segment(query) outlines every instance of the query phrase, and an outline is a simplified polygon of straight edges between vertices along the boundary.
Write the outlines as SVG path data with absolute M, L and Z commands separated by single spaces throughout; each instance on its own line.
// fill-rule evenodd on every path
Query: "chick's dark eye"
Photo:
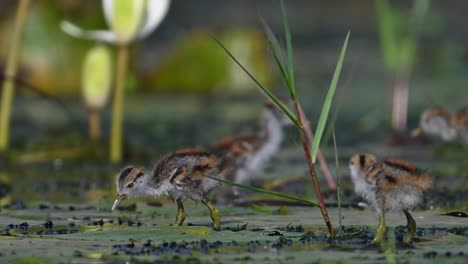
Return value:
M 129 183 L 127 186 L 127 188 L 132 188 L 134 185 L 134 183 Z

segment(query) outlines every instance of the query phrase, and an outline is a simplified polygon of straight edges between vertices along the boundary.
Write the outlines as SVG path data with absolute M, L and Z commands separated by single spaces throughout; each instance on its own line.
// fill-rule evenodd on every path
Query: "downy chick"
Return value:
M 277 108 L 271 101 L 267 101 L 262 112 L 260 125 L 261 130 L 258 134 L 248 135 L 243 135 L 235 137 L 223 139 L 211 147 L 214 151 L 222 153 L 226 159 L 230 161 L 231 168 L 226 172 L 226 180 L 241 184 L 248 182 L 262 171 L 267 163 L 278 151 L 281 145 L 283 138 L 283 126 L 293 125 L 292 121 Z M 224 198 L 232 198 L 238 195 L 238 190 L 225 185 L 224 190 Z
M 434 137 L 438 137 L 447 142 L 455 140 L 457 136 L 457 130 L 453 126 L 452 116 L 450 112 L 443 108 L 439 107 L 432 107 L 425 110 L 421 115 L 419 127 L 412 132 L 412 136 L 417 136 L 423 133 L 429 136 Z
M 117 178 L 117 188 L 118 196 L 111 210 L 115 210 L 123 200 L 141 197 L 159 197 L 163 195 L 168 195 L 177 203 L 178 209 L 175 225 L 181 226 L 185 219 L 185 213 L 183 205 L 184 200 L 191 199 L 197 202 L 201 202 L 207 206 L 210 211 L 211 217 L 213 224 L 213 229 L 220 230 L 220 216 L 218 210 L 208 201 L 208 193 L 218 186 L 218 182 L 207 177 L 204 175 L 217 176 L 222 177 L 225 164 L 225 160 L 222 156 L 212 153 L 200 151 L 186 151 L 171 154 L 158 161 L 154 169 L 150 172 L 146 172 L 142 169 L 131 166 L 124 168 L 119 174 Z
M 375 237 L 372 243 L 378 243 L 384 238 L 386 229 L 385 222 L 385 213 L 390 210 L 403 211 L 407 219 L 408 227 L 408 235 L 405 240 L 405 243 L 411 243 L 413 239 L 416 229 L 416 224 L 409 211 L 421 203 L 423 196 L 423 192 L 428 190 L 431 186 L 432 182 L 431 177 L 427 174 L 405 161 L 399 160 L 388 160 L 378 161 L 374 155 L 368 154 L 355 154 L 350 160 L 350 170 L 353 183 L 355 187 L 355 191 L 368 201 L 377 211 L 380 217 L 380 223 Z

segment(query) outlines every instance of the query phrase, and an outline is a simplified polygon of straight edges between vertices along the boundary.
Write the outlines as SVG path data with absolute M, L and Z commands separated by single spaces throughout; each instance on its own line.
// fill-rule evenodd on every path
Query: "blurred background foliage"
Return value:
M 145 81 L 145 87 L 154 87 L 159 90 L 197 92 L 210 91 L 227 88 L 235 93 L 240 93 L 252 88 L 254 84 L 244 72 L 240 71 L 238 67 L 215 42 L 207 30 L 197 30 L 185 35 L 174 44 L 161 60 L 160 66 L 151 71 Z M 227 44 L 227 48 L 235 54 L 238 59 L 246 63 L 261 83 L 271 88 L 273 75 L 268 55 L 265 48 L 267 44 L 262 33 L 253 29 L 237 27 L 230 27 L 217 34 L 222 42 Z
M 128 89 L 133 90 L 137 87 L 143 87 L 148 90 L 196 92 L 212 91 L 221 87 L 239 87 L 242 91 L 251 86 L 250 80 L 243 75 L 211 38 L 210 32 L 217 32 L 239 58 L 243 60 L 259 78 L 267 84 L 272 85 L 272 71 L 269 63 L 266 45 L 261 31 L 248 27 L 237 26 L 224 28 L 218 32 L 206 29 L 200 30 L 188 30 L 173 35 L 171 39 L 154 37 L 147 43 L 134 45 L 131 52 L 137 57 L 133 60 L 128 81 Z M 20 73 L 24 77 L 31 83 L 49 93 L 59 95 L 77 95 L 80 90 L 80 75 L 76 74 L 80 69 L 80 65 L 86 52 L 94 43 L 84 40 L 78 40 L 68 36 L 60 30 L 59 25 L 63 19 L 75 22 L 86 29 L 101 28 L 106 27 L 102 14 L 100 1 L 67 1 L 36 1 L 29 12 L 25 29 L 24 48 Z M 9 34 L 12 27 L 15 1 L 6 1 L 1 4 L 4 10 L 9 10 L 13 12 L 6 12 L 0 22 L 0 32 L 3 36 L 0 45 L 0 63 L 5 59 L 8 44 Z M 154 45 L 158 48 L 164 45 L 163 50 L 157 50 L 157 59 L 146 64 L 142 67 L 140 62 L 148 58 L 147 50 L 142 49 L 148 45 Z
M 130 92 L 147 94 L 154 91 L 167 93 L 216 94 L 232 93 L 237 94 L 257 94 L 256 89 L 242 72 L 214 42 L 209 33 L 213 33 L 268 87 L 273 89 L 282 84 L 273 66 L 258 18 L 259 14 L 268 22 L 275 33 L 281 35 L 282 25 L 278 3 L 274 0 L 227 0 L 223 1 L 211 0 L 189 1 L 173 0 L 167 16 L 159 28 L 143 41 L 134 44 L 131 48 L 131 58 L 127 88 Z M 343 114 L 339 125 L 359 129 L 361 135 L 375 134 L 376 128 L 388 126 L 390 92 L 385 82 L 386 78 L 385 64 L 380 47 L 375 0 L 349 1 L 334 0 L 330 1 L 287 0 L 294 48 L 296 76 L 299 96 L 305 96 L 304 106 L 313 122 L 318 118 L 318 113 L 332 74 L 344 32 L 351 30 L 352 35 L 337 95 Z M 24 80 L 49 93 L 64 98 L 79 98 L 81 94 L 81 66 L 86 53 L 95 43 L 70 37 L 61 31 L 59 25 L 61 20 L 68 20 L 86 29 L 106 28 L 100 1 L 84 0 L 58 0 L 54 1 L 34 1 L 27 18 L 20 76 Z M 465 104 L 468 93 L 467 83 L 468 57 L 468 28 L 464 27 L 468 2 L 461 0 L 449 1 L 432 1 L 421 30 L 419 48 L 415 56 L 413 76 L 411 81 L 409 109 L 409 127 L 414 127 L 422 109 L 437 103 L 454 110 Z M 0 1 L 0 68 L 4 66 L 17 0 Z M 413 1 L 391 0 L 390 4 L 403 25 L 413 5 Z M 28 122 L 34 123 L 55 122 L 59 113 L 45 117 L 24 104 L 20 110 L 28 113 Z M 136 120 L 146 115 L 139 113 L 131 114 L 133 105 L 130 101 L 127 113 Z M 56 112 L 53 106 L 42 102 L 44 111 L 49 108 Z M 251 110 L 248 119 L 255 120 L 255 111 Z M 175 110 L 168 110 L 173 119 Z M 232 117 L 226 109 L 227 120 Z M 159 116 L 160 120 L 165 120 L 166 116 Z M 347 133 L 341 137 L 353 137 Z M 135 103 L 138 110 L 142 104 Z M 145 122 L 155 122 L 151 119 Z
M 228 0 L 221 3 L 213 0 L 198 1 L 193 3 L 177 0 L 172 3 L 168 16 L 159 29 L 144 41 L 132 47 L 133 59 L 130 71 L 129 88 L 147 90 L 205 92 L 227 87 L 242 91 L 251 90 L 250 83 L 214 43 L 208 33 L 212 32 L 219 36 L 238 57 L 245 61 L 251 70 L 268 86 L 274 85 L 273 71 L 265 49 L 266 45 L 258 21 L 258 12 L 270 22 L 274 31 L 281 31 L 281 24 L 274 1 L 263 0 L 253 2 Z M 335 52 L 342 32 L 351 29 L 353 36 L 348 64 L 356 72 L 365 70 L 367 74 L 381 74 L 383 70 L 382 56 L 379 52 L 376 15 L 374 1 L 309 1 L 301 0 L 288 2 L 292 14 L 291 21 L 298 74 L 305 76 L 305 82 L 327 79 L 334 66 L 334 57 L 330 52 Z M 66 19 L 89 29 L 106 27 L 99 1 L 59 0 L 55 1 L 35 1 L 29 13 L 26 28 L 21 70 L 22 76 L 27 76 L 27 80 L 44 90 L 59 95 L 78 95 L 80 90 L 80 65 L 85 53 L 93 44 L 89 41 L 72 39 L 59 29 L 60 21 Z M 447 3 L 443 1 L 433 1 L 421 32 L 422 37 L 420 50 L 416 58 L 416 72 L 434 76 L 447 76 L 466 72 L 468 59 L 467 39 L 468 30 L 463 27 L 466 21 L 464 13 L 468 7 L 467 1 L 460 0 Z M 0 2 L 0 66 L 4 62 L 13 19 L 16 1 L 8 0 Z M 388 1 L 401 12 L 395 13 L 403 25 L 412 5 L 411 1 Z
M 84 26 L 104 26 L 105 22 L 100 11 L 99 2 L 91 1 L 35 1 L 29 11 L 24 32 L 24 45 L 22 53 L 22 63 L 20 69 L 20 76 L 36 86 L 52 94 L 69 95 L 79 95 L 81 89 L 80 85 L 81 81 L 80 71 L 83 58 L 86 52 L 93 44 L 85 41 L 76 41 L 60 31 L 59 24 L 62 19 L 69 18 L 82 22 Z M 1 62 L 5 58 L 11 32 L 16 4 L 16 1 L 2 1 L 1 8 L 3 12 L 0 26 L 2 34 L 1 43 Z
M 274 89 L 283 84 L 269 54 L 258 15 L 265 19 L 277 36 L 283 36 L 281 14 L 277 0 L 201 0 L 193 1 L 173 0 L 168 14 L 158 29 L 148 37 L 131 46 L 129 75 L 126 87 L 131 95 L 125 103 L 125 161 L 149 164 L 163 153 L 182 147 L 211 144 L 221 138 L 255 130 L 263 99 L 251 82 L 215 42 L 209 33 L 214 34 L 268 88 Z M 346 1 L 340 0 L 289 0 L 287 4 L 293 42 L 295 67 L 298 93 L 306 113 L 315 127 L 334 70 L 344 34 L 351 29 L 351 37 L 332 112 L 339 112 L 335 126 L 340 154 L 344 163 L 350 154 L 362 150 L 409 159 L 426 168 L 455 177 L 466 172 L 466 164 L 456 165 L 467 154 L 463 147 L 454 152 L 453 148 L 429 147 L 417 153 L 405 148 L 399 153 L 369 145 L 384 143 L 390 126 L 390 88 L 380 45 L 375 0 Z M 116 168 L 103 166 L 106 148 L 95 143 L 90 143 L 90 149 L 102 147 L 93 153 L 86 150 L 86 111 L 81 98 L 81 71 L 85 55 L 96 42 L 71 38 L 60 30 L 60 21 L 67 20 L 85 29 L 107 29 L 102 12 L 101 1 L 91 0 L 34 0 L 26 20 L 19 78 L 62 100 L 73 115 L 69 114 L 51 100 L 43 100 L 22 89 L 17 89 L 20 96 L 15 97 L 12 136 L 12 159 L 20 164 L 47 162 L 40 173 L 33 167 L 11 170 L 9 177 L 23 177 L 32 182 L 43 176 L 63 180 L 62 169 L 70 169 L 69 175 L 75 185 L 80 184 L 80 195 L 92 186 L 110 187 Z M 468 103 L 468 27 L 464 26 L 467 20 L 468 4 L 467 0 L 439 1 L 433 0 L 421 29 L 418 49 L 415 55 L 410 88 L 408 128 L 417 127 L 421 110 L 438 103 L 452 111 Z M 0 68 L 3 73 L 17 2 L 16 0 L 1 0 L 0 5 Z M 284 154 L 275 162 L 278 167 L 287 168 L 287 172 L 277 173 L 278 178 L 299 175 L 304 171 L 303 167 L 290 165 L 303 158 L 287 151 L 298 146 L 298 135 L 288 131 Z M 400 31 L 403 34 L 414 1 L 389 0 Z M 102 111 L 103 139 L 109 135 L 109 104 Z M 35 194 L 41 197 L 58 193 L 45 191 L 56 187 L 51 183 L 52 187 L 39 186 Z M 17 193 L 29 193 L 30 185 L 17 186 Z M 97 161 L 94 167 L 87 163 L 72 163 L 67 160 Z M 0 175 L 0 191 L 10 184 Z M 329 143 L 323 145 L 327 157 L 332 161 L 332 152 L 327 150 Z M 445 164 L 440 162 L 440 154 L 445 155 Z M 108 46 L 115 56 L 115 46 Z

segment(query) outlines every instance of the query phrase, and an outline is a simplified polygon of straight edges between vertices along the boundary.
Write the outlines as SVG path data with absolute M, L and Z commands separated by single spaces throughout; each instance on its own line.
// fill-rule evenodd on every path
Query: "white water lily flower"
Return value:
M 149 35 L 162 21 L 169 10 L 170 0 L 102 0 L 102 4 L 106 21 L 108 25 L 112 30 L 84 30 L 73 24 L 67 21 L 62 21 L 61 26 L 62 30 L 71 36 L 116 44 L 128 44 L 136 40 L 142 39 Z

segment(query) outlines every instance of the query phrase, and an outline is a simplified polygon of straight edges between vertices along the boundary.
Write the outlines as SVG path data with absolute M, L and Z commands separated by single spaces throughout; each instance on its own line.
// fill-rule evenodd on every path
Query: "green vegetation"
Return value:
M 404 233 L 402 227 L 392 228 L 390 240 L 381 248 L 362 250 L 372 235 L 371 227 L 360 225 L 346 226 L 342 235 L 337 235 L 331 247 L 329 235 L 319 228 L 313 227 L 321 225 L 320 213 L 289 206 L 288 215 L 284 216 L 274 213 L 278 207 L 269 205 L 273 213 L 259 213 L 247 207 L 220 206 L 220 212 L 231 219 L 223 224 L 222 231 L 214 231 L 210 228 L 199 224 L 210 221 L 203 206 L 188 202 L 187 207 L 193 226 L 169 226 L 175 213 L 173 205 L 158 207 L 149 207 L 143 203 L 138 203 L 138 209 L 152 214 L 141 214 L 125 211 L 114 213 L 104 209 L 97 211 L 93 209 L 83 210 L 81 205 L 76 205 L 76 211 L 66 210 L 67 206 L 57 203 L 55 208 L 40 210 L 33 208 L 0 213 L 1 231 L 2 254 L 1 261 L 7 263 L 29 263 L 28 261 L 38 261 L 30 263 L 62 263 L 64 259 L 72 263 L 118 261 L 128 260 L 153 262 L 157 260 L 170 259 L 177 255 L 179 262 L 212 262 L 221 260 L 225 263 L 238 262 L 244 258 L 250 262 L 281 262 L 308 263 L 312 261 L 337 262 L 345 260 L 349 263 L 392 261 L 396 260 L 414 263 L 433 261 L 457 263 L 464 263 L 465 258 L 463 254 L 467 239 L 463 234 L 467 228 L 433 228 L 433 224 L 441 220 L 450 226 L 463 226 L 466 218 L 437 216 L 440 211 L 417 212 L 419 216 L 432 220 L 419 228 L 421 240 L 415 248 L 403 248 L 399 239 Z M 348 221 L 355 223 L 363 223 L 373 216 L 372 212 L 345 208 L 344 212 Z M 58 219 L 51 222 L 45 220 L 48 216 Z
M 335 162 L 336 170 L 335 174 L 336 176 L 337 190 L 336 188 L 338 207 L 338 221 L 341 232 L 342 226 L 342 219 L 341 192 L 341 175 L 339 161 L 339 154 L 336 141 L 336 136 L 334 127 L 332 124 L 332 130 L 333 144 L 335 156 Z
M 105 105 L 107 103 L 110 91 L 112 79 L 111 69 L 112 71 L 112 58 L 109 49 L 105 46 L 96 46 L 89 51 L 86 56 L 83 64 L 82 77 L 82 84 L 83 94 L 89 113 L 89 133 L 91 140 L 95 141 L 100 139 L 101 133 L 101 121 L 100 114 L 101 110 Z
M 400 10 L 391 6 L 388 0 L 376 0 L 376 5 L 378 29 L 383 57 L 386 69 L 393 86 L 392 113 L 392 127 L 395 132 L 402 132 L 406 129 L 409 94 L 409 84 L 418 49 L 418 41 L 424 19 L 429 9 L 430 0 L 414 0 L 414 6 L 412 12 L 407 16 Z
M 466 263 L 468 239 L 466 189 L 468 177 L 467 147 L 462 144 L 409 140 L 410 144 L 387 144 L 388 118 L 384 106 L 387 99 L 381 87 L 384 73 L 394 88 L 392 128 L 406 136 L 405 106 L 409 101 L 409 83 L 411 79 L 411 103 L 408 126 L 416 126 L 422 109 L 428 105 L 427 92 L 450 111 L 459 108 L 468 96 L 464 41 L 449 39 L 460 30 L 444 28 L 444 38 L 426 35 L 429 0 L 413 0 L 409 5 L 386 0 L 353 5 L 353 16 L 344 17 L 346 4 L 312 3 L 321 7 L 339 9 L 334 18 L 329 15 L 307 17 L 309 10 L 300 10 L 288 19 L 285 2 L 291 11 L 310 4 L 280 1 L 281 16 L 273 17 L 268 8 L 268 23 L 260 18 L 260 29 L 247 23 L 219 27 L 202 11 L 190 9 L 190 19 L 169 19 L 160 32 L 140 43 L 149 33 L 146 23 L 155 4 L 169 4 L 170 0 L 116 0 L 101 13 L 100 1 L 3 1 L 1 7 L 19 7 L 16 13 L 5 8 L 0 25 L 0 69 L 5 60 L 0 114 L 0 263 L 293 263 Z M 203 204 L 190 201 L 184 204 L 188 218 L 184 226 L 171 226 L 177 213 L 177 205 L 168 198 L 125 201 L 119 210 L 110 212 L 115 192 L 116 161 L 149 168 L 162 155 L 180 148 L 205 146 L 225 137 L 254 131 L 263 98 L 251 94 L 259 91 L 276 104 L 296 126 L 284 128 L 284 143 L 271 162 L 246 186 L 207 175 L 214 180 L 243 189 L 237 199 L 216 204 L 216 213 L 208 212 Z M 364 205 L 353 189 L 348 168 L 348 157 L 357 152 L 372 152 L 384 157 L 408 160 L 433 176 L 435 186 L 427 194 L 420 208 L 402 214 L 387 212 L 379 224 L 374 211 Z M 60 35 L 57 25 L 64 15 L 86 28 L 107 26 L 108 30 L 83 30 L 66 21 L 61 25 L 69 35 L 93 41 L 77 41 Z M 327 172 L 315 168 L 326 159 L 330 161 L 337 188 L 323 189 Z M 377 13 L 364 19 L 377 18 L 382 54 L 375 53 L 375 24 L 362 25 L 361 14 Z M 460 21 L 460 14 L 444 13 L 447 4 L 441 3 L 431 8 L 438 16 L 450 15 L 450 21 Z M 350 31 L 344 36 L 347 23 L 359 26 L 350 43 Z M 201 18 L 204 25 L 184 28 L 183 23 Z M 440 73 L 441 60 L 453 66 Z M 210 216 L 216 220 L 219 231 L 210 228 Z M 167 6 L 160 9 L 162 16 L 156 20 L 158 26 L 167 11 Z M 111 136 L 110 147 L 97 140 Z M 211 193 L 214 199 L 223 194 L 220 187 Z M 276 95 L 289 96 L 292 107 Z M 382 244 L 370 245 L 376 233 Z M 234 20 L 251 16 L 232 14 Z M 385 72 L 381 70 L 379 56 L 383 58 Z M 234 1 L 235 10 L 246 7 Z M 112 110 L 106 107 L 112 93 Z M 87 116 L 89 120 L 89 141 L 86 132 Z M 284 29 L 284 35 L 277 36 L 278 27 Z M 210 10 L 219 23 L 219 15 Z M 214 42 L 209 32 L 216 32 Z M 369 11 L 369 3 L 377 9 Z M 275 86 L 287 86 L 278 91 Z
M 31 0 L 19 0 L 18 7 L 16 14 L 15 25 L 13 30 L 13 34 L 9 49 L 7 64 L 5 72 L 6 77 L 3 81 L 3 87 L 0 107 L 0 152 L 4 152 L 8 149 L 10 132 L 10 123 L 14 94 L 14 82 L 12 78 L 15 78 L 18 69 L 20 49 L 22 45 L 22 34 Z
M 111 129 L 110 146 L 109 153 L 111 162 L 116 163 L 121 162 L 123 154 L 123 123 L 124 101 L 125 87 L 128 76 L 129 46 L 134 39 L 142 23 L 144 8 L 143 1 L 135 1 L 141 3 L 140 5 L 131 3 L 129 1 L 121 0 L 114 1 L 113 18 L 113 23 L 111 23 L 111 27 L 116 35 L 117 55 L 115 88 L 113 96 Z
M 185 33 L 173 43 L 160 60 L 158 67 L 144 75 L 144 87 L 149 90 L 176 93 L 182 92 L 193 94 L 214 94 L 220 89 L 234 95 L 244 95 L 252 92 L 253 81 L 240 69 L 235 62 L 225 56 L 225 52 L 219 48 L 210 35 L 208 30 L 197 30 Z M 266 41 L 261 30 L 237 26 L 227 28 L 217 33 L 217 37 L 222 43 L 226 43 L 226 47 L 254 74 L 259 81 L 267 87 L 271 87 L 275 79 L 268 52 L 265 48 Z
M 115 87 L 113 97 L 112 114 L 110 138 L 109 156 L 111 163 L 117 163 L 121 162 L 123 154 L 123 121 L 125 86 L 127 85 L 128 75 L 129 52 L 130 45 L 149 34 L 159 25 L 166 14 L 169 6 L 170 1 L 152 1 L 150 2 L 142 0 L 131 1 L 121 0 L 114 0 L 112 1 L 103 1 L 104 14 L 107 22 L 112 31 L 86 31 L 66 21 L 61 22 L 62 29 L 69 34 L 76 37 L 111 43 L 117 46 L 117 58 Z
M 311 201 L 298 197 L 281 193 L 269 191 L 264 189 L 252 187 L 250 186 L 239 184 L 231 182 L 218 178 L 214 177 L 210 175 L 204 175 L 207 177 L 225 184 L 256 192 L 278 197 L 285 199 L 302 203 L 314 206 L 321 206 L 318 203 Z
M 303 123 L 303 119 L 300 107 L 299 99 L 296 95 L 296 88 L 294 76 L 294 72 L 293 53 L 291 37 L 285 5 L 283 0 L 280 0 L 281 8 L 285 32 L 286 48 L 287 55 L 285 55 L 277 39 L 265 22 L 263 22 L 270 47 L 280 72 L 288 90 L 295 109 L 295 115 L 279 100 L 267 89 L 263 87 L 249 71 L 223 46 L 219 40 L 215 39 L 234 61 L 252 78 L 263 93 L 275 103 L 291 120 L 297 127 L 299 131 L 306 158 L 308 163 L 310 175 L 311 175 L 323 218 L 332 237 L 334 236 L 334 230 L 330 221 L 320 188 L 314 165 L 321 138 L 332 101 L 333 96 L 335 92 L 338 80 L 341 70 L 348 42 L 349 32 L 346 37 L 332 80 L 327 97 L 324 104 L 317 129 L 312 148 L 312 153 L 309 149 L 307 137 Z
M 333 96 L 334 96 L 343 64 L 344 58 L 348 44 L 349 37 L 351 32 L 348 32 L 345 39 L 334 73 L 332 79 L 322 110 L 317 127 L 314 140 L 312 146 L 311 150 L 312 160 L 315 163 L 319 147 L 321 140 L 325 127 L 326 122 L 328 118 L 330 109 L 332 105 Z

